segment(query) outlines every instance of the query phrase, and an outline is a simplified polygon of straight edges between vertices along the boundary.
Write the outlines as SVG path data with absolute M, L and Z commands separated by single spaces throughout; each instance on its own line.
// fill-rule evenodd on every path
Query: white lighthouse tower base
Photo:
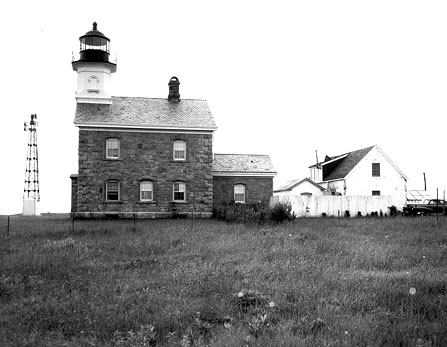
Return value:
M 37 200 L 33 199 L 24 199 L 23 202 L 23 216 L 39 216 L 40 214 L 38 210 L 38 207 Z

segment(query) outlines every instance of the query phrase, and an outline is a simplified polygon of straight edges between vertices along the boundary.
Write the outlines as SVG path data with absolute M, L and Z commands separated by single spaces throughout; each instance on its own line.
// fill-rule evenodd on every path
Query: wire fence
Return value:
M 165 230 L 168 232 L 170 228 L 180 228 L 189 232 L 194 231 L 196 226 L 200 224 L 212 223 L 212 220 L 206 219 L 196 220 L 196 218 L 182 219 L 140 219 L 135 213 L 132 218 L 122 219 L 82 219 L 74 218 L 74 214 L 44 214 L 40 216 L 24 216 L 20 215 L 0 216 L 0 261 L 4 260 L 6 256 L 10 255 L 18 249 L 28 239 L 34 239 L 36 243 L 42 241 L 42 239 L 55 239 L 72 235 L 78 235 L 87 233 L 92 234 L 100 234 L 123 233 L 144 231 L 145 232 L 150 232 L 154 230 Z

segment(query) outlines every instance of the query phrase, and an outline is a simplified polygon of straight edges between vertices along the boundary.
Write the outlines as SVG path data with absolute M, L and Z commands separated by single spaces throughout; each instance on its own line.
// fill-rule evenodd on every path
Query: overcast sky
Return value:
M 447 185 L 444 178 L 447 166 L 445 156 L 447 101 L 447 1 L 379 1 L 301 1 L 297 0 L 255 1 L 242 0 L 234 1 L 17 1 L 1 6 L 0 25 L 2 41 L 1 56 L 1 111 L 0 144 L 2 160 L 0 175 L 0 214 L 21 213 L 26 160 L 27 132 L 23 132 L 23 123 L 35 112 L 38 116 L 38 140 L 41 202 L 39 206 L 40 212 L 68 212 L 70 208 L 70 174 L 77 173 L 77 128 L 73 125 L 77 76 L 71 66 L 72 52 L 78 53 L 80 36 L 91 30 L 93 21 L 98 22 L 98 29 L 110 39 L 113 58 L 117 56 L 117 72 L 112 75 L 111 94 L 118 96 L 167 97 L 169 77 L 179 77 L 181 98 L 207 100 L 218 126 L 214 139 L 214 153 L 269 154 L 278 172 L 273 185 L 278 186 L 288 180 L 309 177 L 309 166 L 316 162 L 315 149 L 321 159 L 377 144 L 409 178 L 408 189 L 424 189 L 423 172 L 427 175 L 427 187 L 431 195 L 442 194 Z

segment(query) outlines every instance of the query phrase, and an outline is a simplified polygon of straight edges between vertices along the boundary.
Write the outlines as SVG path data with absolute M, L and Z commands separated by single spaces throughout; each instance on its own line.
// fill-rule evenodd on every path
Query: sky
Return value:
M 1 163 L 0 178 L 0 215 L 22 213 L 28 132 L 23 131 L 23 124 L 33 113 L 38 115 L 38 135 L 40 194 L 39 212 L 69 212 L 71 191 L 69 175 L 77 173 L 78 130 L 73 123 L 76 103 L 77 75 L 71 68 L 72 55 L 79 52 L 79 37 L 90 31 L 95 20 L 99 28 L 111 41 L 112 58 L 117 58 L 117 71 L 112 77 L 110 93 L 117 96 L 167 97 L 169 80 L 173 75 L 179 77 L 181 98 L 207 100 L 218 127 L 214 137 L 214 153 L 269 154 L 278 173 L 274 180 L 275 188 L 289 180 L 309 177 L 309 167 L 316 162 L 316 150 L 321 161 L 325 155 L 334 156 L 377 144 L 408 177 L 408 189 L 424 189 L 423 173 L 427 174 L 427 191 L 435 198 L 437 187 L 441 198 L 447 186 L 444 178 L 447 166 L 444 150 L 447 106 L 447 1 L 341 0 L 303 1 L 299 0 L 155 1 L 23 1 L 17 0 L 1 7 L 0 28 L 2 34 L 0 94 L 2 102 L 0 132 Z

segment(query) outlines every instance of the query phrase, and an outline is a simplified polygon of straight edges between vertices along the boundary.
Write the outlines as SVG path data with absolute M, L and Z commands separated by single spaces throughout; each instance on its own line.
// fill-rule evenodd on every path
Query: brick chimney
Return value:
M 172 102 L 178 102 L 180 101 L 180 97 L 179 88 L 180 83 L 177 77 L 174 76 L 173 78 L 172 76 L 168 84 L 169 88 L 169 91 L 168 100 Z

